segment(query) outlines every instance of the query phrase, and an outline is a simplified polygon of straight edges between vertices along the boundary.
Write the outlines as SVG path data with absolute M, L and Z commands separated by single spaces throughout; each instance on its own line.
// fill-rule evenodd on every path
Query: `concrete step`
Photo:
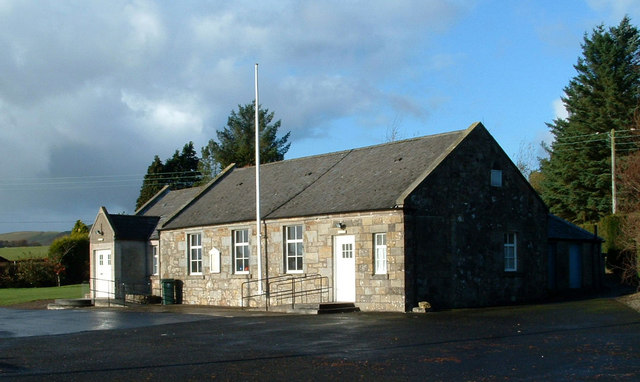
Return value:
M 342 313 L 360 312 L 360 309 L 353 303 L 336 302 L 334 303 L 323 303 L 319 304 L 318 313 L 319 314 Z
M 66 309 L 88 307 L 93 306 L 93 302 L 91 299 L 83 298 L 77 299 L 57 299 L 52 303 L 47 305 L 47 309 L 51 310 Z
M 320 314 L 343 313 L 359 312 L 360 310 L 354 303 L 334 302 L 328 302 L 326 303 L 313 303 L 295 304 L 294 308 L 290 304 L 286 305 L 270 306 L 269 311 L 288 313 L 301 314 Z
M 95 298 L 94 301 L 94 306 L 99 307 L 121 307 L 125 306 L 124 300 L 120 299 L 115 299 L 99 298 Z

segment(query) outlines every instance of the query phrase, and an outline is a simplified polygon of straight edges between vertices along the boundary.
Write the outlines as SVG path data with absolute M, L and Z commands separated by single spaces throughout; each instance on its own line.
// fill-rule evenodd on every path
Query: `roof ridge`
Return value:
M 330 166 L 313 181 L 306 186 L 301 189 L 279 205 L 275 207 L 270 211 L 268 213 L 264 214 L 263 218 L 266 218 L 277 211 L 283 206 L 287 204 L 292 200 L 305 191 L 310 187 L 319 181 L 320 179 L 331 171 L 339 164 L 349 156 L 355 150 L 348 150 L 345 155 L 344 155 L 338 160 Z
M 410 138 L 406 139 L 380 143 L 371 145 L 348 149 L 331 152 L 300 157 L 265 163 L 260 163 L 260 167 L 276 165 L 283 162 L 287 162 L 312 159 L 343 154 L 348 155 L 353 152 L 372 149 L 380 147 L 420 140 L 435 138 L 448 135 L 459 134 L 467 130 L 466 128 L 462 130 L 458 130 Z M 251 168 L 255 168 L 255 165 L 238 168 L 236 170 Z

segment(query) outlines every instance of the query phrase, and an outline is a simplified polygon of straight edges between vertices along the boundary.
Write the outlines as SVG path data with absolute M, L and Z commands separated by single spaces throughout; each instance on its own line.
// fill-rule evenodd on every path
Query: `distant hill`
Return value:
M 48 246 L 57 238 L 68 234 L 71 232 L 56 232 L 50 231 L 46 232 L 40 231 L 22 231 L 20 232 L 15 232 L 0 234 L 0 241 L 26 241 L 28 245 L 32 245 L 38 243 L 43 246 Z

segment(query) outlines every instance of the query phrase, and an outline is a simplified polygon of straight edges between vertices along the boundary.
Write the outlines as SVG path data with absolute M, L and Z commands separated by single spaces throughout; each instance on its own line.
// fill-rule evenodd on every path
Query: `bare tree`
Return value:
M 530 174 L 537 169 L 537 158 L 535 153 L 536 149 L 534 143 L 523 141 L 520 142 L 519 149 L 516 155 L 515 159 L 517 167 L 526 179 L 529 179 Z
M 387 128 L 386 136 L 385 138 L 386 142 L 391 142 L 396 141 L 402 139 L 400 132 L 399 126 L 400 126 L 402 122 L 402 118 L 400 117 L 398 113 L 396 113 L 393 120 L 389 126 Z
M 623 215 L 621 230 L 624 245 L 624 249 L 621 257 L 620 266 L 621 278 L 624 283 L 634 285 L 640 290 L 640 150 L 626 157 L 620 176 L 620 209 Z

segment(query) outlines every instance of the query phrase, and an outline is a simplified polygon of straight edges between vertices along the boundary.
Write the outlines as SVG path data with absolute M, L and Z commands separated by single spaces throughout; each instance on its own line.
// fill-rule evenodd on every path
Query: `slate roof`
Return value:
M 159 217 L 158 227 L 160 227 L 179 210 L 181 209 L 199 193 L 204 189 L 204 186 L 201 186 L 178 190 L 169 190 L 168 187 L 164 188 L 157 194 L 146 204 L 137 211 L 135 215 L 142 216 L 152 216 Z M 159 235 L 157 230 L 154 231 L 149 239 L 158 239 Z
M 403 203 L 403 198 L 415 183 L 425 178 L 432 169 L 472 130 L 482 124 L 476 124 L 465 130 L 411 139 L 362 148 L 265 164 L 260 166 L 261 191 L 261 213 L 264 219 L 282 218 L 351 212 L 391 209 Z M 255 166 L 242 168 L 231 168 L 214 181 L 182 211 L 175 215 L 162 229 L 170 229 L 194 227 L 255 220 Z
M 114 231 L 115 239 L 120 240 L 125 240 L 148 241 L 159 222 L 159 217 L 148 216 L 126 215 L 109 214 L 107 216 Z
M 550 214 L 548 221 L 548 238 L 554 240 L 584 241 L 603 241 L 603 239 L 590 232 L 552 214 Z

